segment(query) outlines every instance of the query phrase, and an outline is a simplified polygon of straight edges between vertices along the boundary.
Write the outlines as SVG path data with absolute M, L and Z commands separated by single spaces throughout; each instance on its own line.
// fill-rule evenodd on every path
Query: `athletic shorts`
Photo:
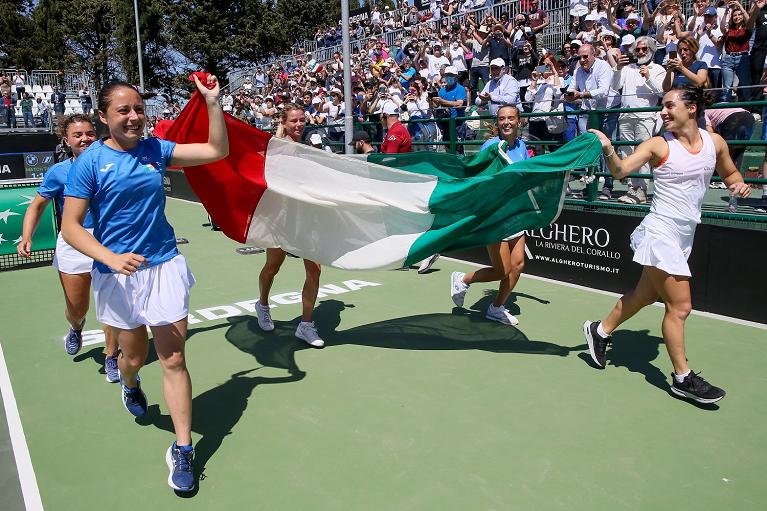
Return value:
M 691 273 L 687 261 L 691 252 L 696 226 L 695 222 L 681 222 L 659 215 L 650 213 L 633 232 L 630 239 L 631 247 L 634 251 L 633 261 L 645 266 L 652 266 L 672 275 L 690 277 Z
M 122 329 L 132 329 L 142 326 L 158 326 L 167 325 L 183 319 L 188 316 L 190 290 L 196 280 L 189 269 L 183 256 L 179 254 L 170 260 L 155 266 L 140 269 L 130 276 L 114 273 L 102 273 L 95 269 L 91 272 L 97 319 L 101 323 Z
M 62 273 L 69 274 L 75 274 L 90 273 L 93 267 L 93 259 L 81 253 L 66 242 L 59 232 L 57 239 L 56 247 L 52 265 Z M 86 229 L 92 234 L 94 229 Z

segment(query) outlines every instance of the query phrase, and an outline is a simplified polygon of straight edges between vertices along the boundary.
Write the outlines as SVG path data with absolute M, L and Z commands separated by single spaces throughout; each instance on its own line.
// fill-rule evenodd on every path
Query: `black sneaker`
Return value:
M 604 368 L 606 365 L 606 350 L 611 341 L 611 337 L 603 338 L 597 333 L 597 329 L 600 323 L 599 321 L 596 322 L 586 321 L 583 326 L 583 331 L 589 347 L 589 351 L 592 359 L 600 368 Z
M 671 392 L 678 396 L 696 401 L 700 403 L 713 403 L 722 399 L 726 394 L 724 390 L 710 384 L 698 373 L 690 372 L 681 383 L 676 380 L 672 372 L 672 379 Z

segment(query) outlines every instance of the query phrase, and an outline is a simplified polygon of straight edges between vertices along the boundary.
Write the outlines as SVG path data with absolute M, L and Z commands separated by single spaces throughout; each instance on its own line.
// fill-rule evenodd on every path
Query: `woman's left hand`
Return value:
M 193 76 L 197 89 L 205 98 L 209 102 L 214 102 L 218 100 L 220 89 L 219 83 L 215 75 L 209 74 L 204 83 L 195 74 Z
M 728 187 L 730 192 L 732 196 L 743 198 L 748 197 L 751 193 L 751 188 L 749 184 L 742 182 L 732 184 Z

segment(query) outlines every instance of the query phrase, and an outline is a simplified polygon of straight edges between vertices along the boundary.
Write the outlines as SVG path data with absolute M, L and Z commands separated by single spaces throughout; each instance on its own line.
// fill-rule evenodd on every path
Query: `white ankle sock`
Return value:
M 606 333 L 602 327 L 602 323 L 600 322 L 598 325 L 597 330 L 597 334 L 601 336 L 602 338 L 606 338 L 610 337 L 610 335 Z
M 687 369 L 689 370 L 683 374 L 674 374 L 674 377 L 677 383 L 680 383 L 690 374 L 691 370 Z

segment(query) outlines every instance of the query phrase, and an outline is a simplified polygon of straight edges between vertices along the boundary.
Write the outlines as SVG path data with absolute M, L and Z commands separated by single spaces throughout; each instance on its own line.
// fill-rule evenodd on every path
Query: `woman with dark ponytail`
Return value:
M 696 226 L 701 220 L 701 205 L 711 177 L 715 169 L 735 197 L 747 197 L 751 191 L 732 162 L 724 138 L 698 127 L 705 105 L 709 98 L 700 87 L 686 86 L 669 90 L 663 98 L 661 115 L 666 133 L 645 141 L 636 148 L 635 152 L 623 159 L 617 156 L 609 138 L 597 130 L 590 130 L 601 140 L 607 165 L 615 180 L 626 177 L 648 162 L 653 166 L 654 194 L 649 213 L 631 236 L 631 245 L 635 254 L 633 260 L 644 267 L 635 289 L 620 298 L 611 312 L 601 321 L 585 321 L 583 328 L 592 360 L 602 369 L 606 364 L 606 349 L 613 331 L 643 308 L 660 298 L 666 305 L 662 326 L 664 341 L 674 369 L 670 391 L 675 395 L 702 403 L 713 403 L 725 397 L 725 391 L 708 383 L 697 373 L 691 371 L 686 358 L 684 333 L 685 321 L 692 309 L 689 280 L 691 276 L 687 261 L 691 251 Z
M 227 156 L 229 150 L 227 134 L 219 100 L 219 86 L 215 76 L 210 75 L 202 82 L 194 75 L 195 85 L 206 102 L 209 122 L 207 143 L 179 144 L 157 138 L 142 139 L 146 118 L 143 98 L 131 84 L 120 81 L 108 82 L 98 95 L 98 117 L 108 127 L 109 137 L 95 143 L 76 160 L 69 173 L 64 193 L 66 198 L 62 224 L 62 236 L 74 248 L 95 260 L 92 279 L 97 319 L 111 328 L 120 346 L 119 366 L 123 406 L 134 416 L 143 416 L 147 410 L 147 402 L 138 373 L 145 362 L 148 351 L 147 325 L 151 330 L 155 349 L 163 372 L 163 391 L 177 438 L 166 452 L 166 462 L 169 468 L 168 484 L 176 491 L 192 491 L 195 486 L 191 432 L 191 382 L 185 358 L 189 297 L 194 278 L 176 244 L 175 234 L 164 214 L 165 198 L 162 181 L 166 166 L 189 167 L 217 161 Z M 82 224 L 88 210 L 93 217 L 94 231 L 89 233 Z

